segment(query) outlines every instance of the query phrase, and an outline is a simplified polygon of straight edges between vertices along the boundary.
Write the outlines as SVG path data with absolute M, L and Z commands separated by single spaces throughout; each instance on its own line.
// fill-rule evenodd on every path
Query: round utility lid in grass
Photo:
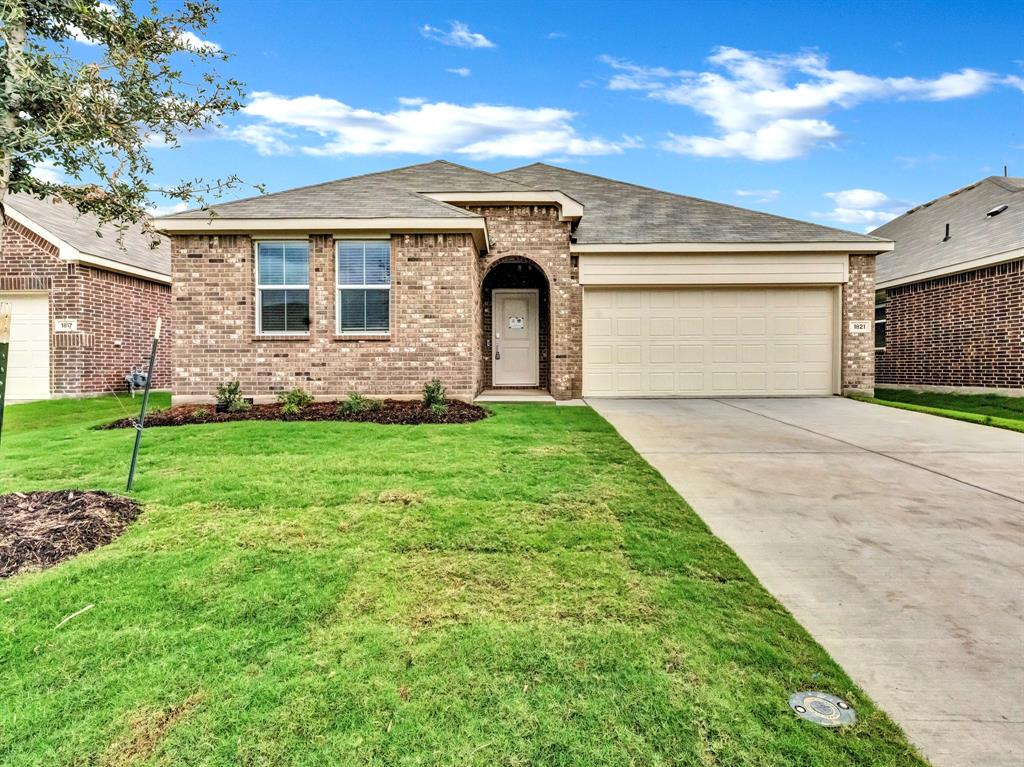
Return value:
M 817 724 L 828 727 L 835 727 L 854 724 L 857 720 L 856 714 L 847 702 L 833 695 L 818 691 L 804 691 L 795 693 L 789 697 L 789 705 L 800 717 Z

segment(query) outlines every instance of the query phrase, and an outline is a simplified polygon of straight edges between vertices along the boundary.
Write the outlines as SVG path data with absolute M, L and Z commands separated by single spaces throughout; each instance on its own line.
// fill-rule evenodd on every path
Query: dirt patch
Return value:
M 130 736 L 123 740 L 113 743 L 104 756 L 102 763 L 104 767 L 125 767 L 145 761 L 149 757 L 166 737 L 170 730 L 199 704 L 201 696 L 197 694 L 190 697 L 178 705 L 162 710 L 145 710 L 135 713 L 130 724 Z
M 60 490 L 0 495 L 0 577 L 7 577 L 24 572 L 44 569 L 71 557 L 112 542 L 142 511 L 134 500 L 99 491 Z
M 253 405 L 249 410 L 219 413 L 211 406 L 195 405 L 181 405 L 147 414 L 146 427 L 177 426 L 251 420 L 276 421 L 339 421 L 402 425 L 433 424 L 458 424 L 479 421 L 489 416 L 490 412 L 479 406 L 456 400 L 447 400 L 447 412 L 439 414 L 426 407 L 418 400 L 382 400 L 380 407 L 355 413 L 342 411 L 337 401 L 316 402 L 304 407 L 298 415 L 282 416 L 280 403 Z M 108 429 L 134 428 L 136 419 L 126 417 L 100 428 Z

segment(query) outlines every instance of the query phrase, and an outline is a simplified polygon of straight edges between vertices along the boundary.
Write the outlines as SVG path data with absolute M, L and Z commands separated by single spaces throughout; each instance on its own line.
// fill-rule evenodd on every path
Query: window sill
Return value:
M 362 342 L 370 341 L 385 342 L 391 341 L 391 334 L 337 334 L 332 337 L 332 341 L 338 343 L 351 342 L 355 341 Z
M 257 334 L 252 336 L 250 340 L 255 342 L 270 341 L 282 341 L 286 342 L 309 341 L 311 336 L 308 334 Z

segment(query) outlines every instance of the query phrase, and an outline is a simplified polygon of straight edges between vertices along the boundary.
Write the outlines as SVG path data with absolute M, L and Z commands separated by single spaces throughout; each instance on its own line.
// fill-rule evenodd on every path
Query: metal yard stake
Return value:
M 8 303 L 0 303 L 0 439 L 2 439 L 2 432 L 4 416 L 4 409 L 10 340 L 12 305 Z
M 148 369 L 141 406 L 140 416 L 136 424 L 136 433 L 127 484 L 127 490 L 131 491 L 132 489 L 137 460 L 145 419 L 151 383 L 153 375 L 161 326 L 161 318 L 158 317 L 149 360 Z

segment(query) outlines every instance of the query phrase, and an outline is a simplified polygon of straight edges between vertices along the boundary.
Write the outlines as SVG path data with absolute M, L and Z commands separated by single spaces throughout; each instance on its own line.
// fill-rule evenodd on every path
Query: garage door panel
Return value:
M 8 402 L 13 402 L 49 398 L 49 313 L 48 296 L 44 294 L 12 293 L 0 293 L 0 303 L 10 303 L 12 314 L 11 337 L 9 351 L 7 381 L 5 397 Z
M 834 359 L 833 289 L 827 288 L 770 288 L 766 287 L 700 288 L 657 288 L 587 289 L 584 300 L 584 394 L 588 396 L 695 396 L 828 394 L 832 393 Z

